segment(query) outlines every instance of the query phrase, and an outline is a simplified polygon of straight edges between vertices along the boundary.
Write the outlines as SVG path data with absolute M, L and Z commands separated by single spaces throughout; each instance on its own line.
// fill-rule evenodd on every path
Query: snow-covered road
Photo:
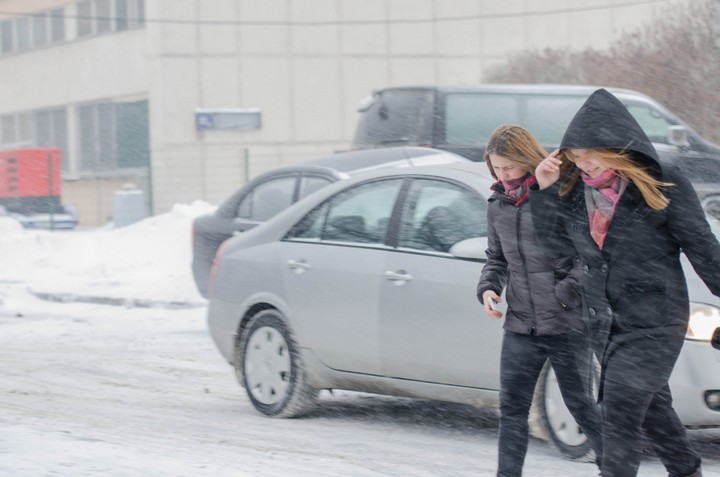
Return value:
M 126 308 L 91 304 L 43 302 L 27 294 L 22 285 L 0 284 L 4 304 L 0 306 L 0 475 L 24 477 L 53 476 L 159 476 L 266 476 L 270 477 L 339 476 L 489 476 L 494 474 L 497 428 L 494 413 L 462 406 L 352 393 L 323 394 L 317 410 L 305 419 L 273 420 L 256 414 L 206 333 L 203 308 L 179 310 Z M 526 464 L 525 476 L 596 476 L 594 465 L 563 460 L 546 443 L 533 439 Z M 692 431 L 693 438 L 705 460 L 706 476 L 720 476 L 720 431 Z M 665 475 L 657 461 L 649 456 L 641 467 L 641 476 Z

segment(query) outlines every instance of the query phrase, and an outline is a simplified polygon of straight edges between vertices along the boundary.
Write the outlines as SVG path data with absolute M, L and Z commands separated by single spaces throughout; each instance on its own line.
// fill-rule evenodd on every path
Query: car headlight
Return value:
M 716 328 L 720 327 L 720 310 L 715 306 L 697 303 L 691 303 L 689 323 L 686 335 L 686 339 L 700 341 L 710 341 Z

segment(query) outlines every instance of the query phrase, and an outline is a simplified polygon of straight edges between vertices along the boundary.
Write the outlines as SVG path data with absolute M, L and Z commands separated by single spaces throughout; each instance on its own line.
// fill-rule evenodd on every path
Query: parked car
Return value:
M 76 214 L 64 207 L 59 207 L 54 213 L 33 213 L 25 214 L 10 212 L 7 215 L 18 221 L 25 229 L 67 230 L 75 229 L 78 224 L 78 218 Z M 0 216 L 4 215 L 0 212 Z
M 260 175 L 244 185 L 222 203 L 214 213 L 201 216 L 193 220 L 192 233 L 192 270 L 195 283 L 202 296 L 207 297 L 207 286 L 213 259 L 220 245 L 232 235 L 246 231 L 269 219 L 298 200 L 327 185 L 361 172 L 379 167 L 402 167 L 459 162 L 468 162 L 465 158 L 443 151 L 414 147 L 396 147 L 377 150 L 339 153 L 292 165 L 277 168 Z
M 571 119 L 590 94 L 599 87 L 593 86 L 546 84 L 484 84 L 480 85 L 444 85 L 387 87 L 375 91 L 361 102 L 358 109 L 361 113 L 352 145 L 354 149 L 396 146 L 428 146 L 457 153 L 475 161 L 482 161 L 487 141 L 496 125 L 507 123 L 521 124 L 533 132 L 548 150 L 556 149 Z M 623 102 L 648 135 L 662 159 L 677 164 L 694 185 L 700 197 L 714 196 L 714 202 L 720 201 L 720 146 L 707 141 L 676 115 L 652 98 L 637 91 L 615 88 L 605 88 Z
M 332 184 L 281 212 L 262 226 L 226 241 L 218 253 L 209 290 L 208 324 L 211 337 L 245 389 L 253 406 L 263 415 L 291 418 L 305 413 L 312 406 L 319 389 L 340 389 L 448 401 L 482 406 L 498 404 L 502 321 L 487 318 L 476 298 L 476 284 L 485 259 L 487 199 L 493 180 L 484 164 L 469 164 L 378 170 Z M 690 426 L 720 426 L 720 352 L 709 346 L 711 331 L 720 324 L 720 300 L 709 293 L 690 269 L 692 310 L 688 339 L 671 380 L 676 408 L 683 422 Z M 535 434 L 547 437 L 567 457 L 578 458 L 590 452 L 586 439 L 565 409 L 550 366 L 545 366 L 537 389 L 532 421 Z

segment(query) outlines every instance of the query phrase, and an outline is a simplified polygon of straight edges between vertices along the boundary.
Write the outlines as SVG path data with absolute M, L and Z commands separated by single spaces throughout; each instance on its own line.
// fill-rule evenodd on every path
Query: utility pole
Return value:
M 48 151 L 47 155 L 48 165 L 48 186 L 49 190 L 48 195 L 48 204 L 49 208 L 48 212 L 49 224 L 49 228 L 52 232 L 54 229 L 54 209 L 55 207 L 53 201 L 53 162 L 52 151 Z

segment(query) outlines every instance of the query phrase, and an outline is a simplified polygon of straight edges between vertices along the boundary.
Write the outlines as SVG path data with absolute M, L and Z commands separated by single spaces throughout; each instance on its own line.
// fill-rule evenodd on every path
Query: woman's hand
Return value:
M 556 157 L 561 152 L 558 148 L 542 161 L 540 162 L 535 171 L 535 176 L 540 190 L 545 189 L 555 183 L 559 179 L 560 173 L 560 166 L 562 161 Z
M 490 300 L 494 301 L 497 305 L 502 299 L 492 290 L 486 290 L 483 294 L 483 302 L 486 314 L 492 319 L 498 319 L 503 317 L 503 312 L 494 310 L 490 307 Z

